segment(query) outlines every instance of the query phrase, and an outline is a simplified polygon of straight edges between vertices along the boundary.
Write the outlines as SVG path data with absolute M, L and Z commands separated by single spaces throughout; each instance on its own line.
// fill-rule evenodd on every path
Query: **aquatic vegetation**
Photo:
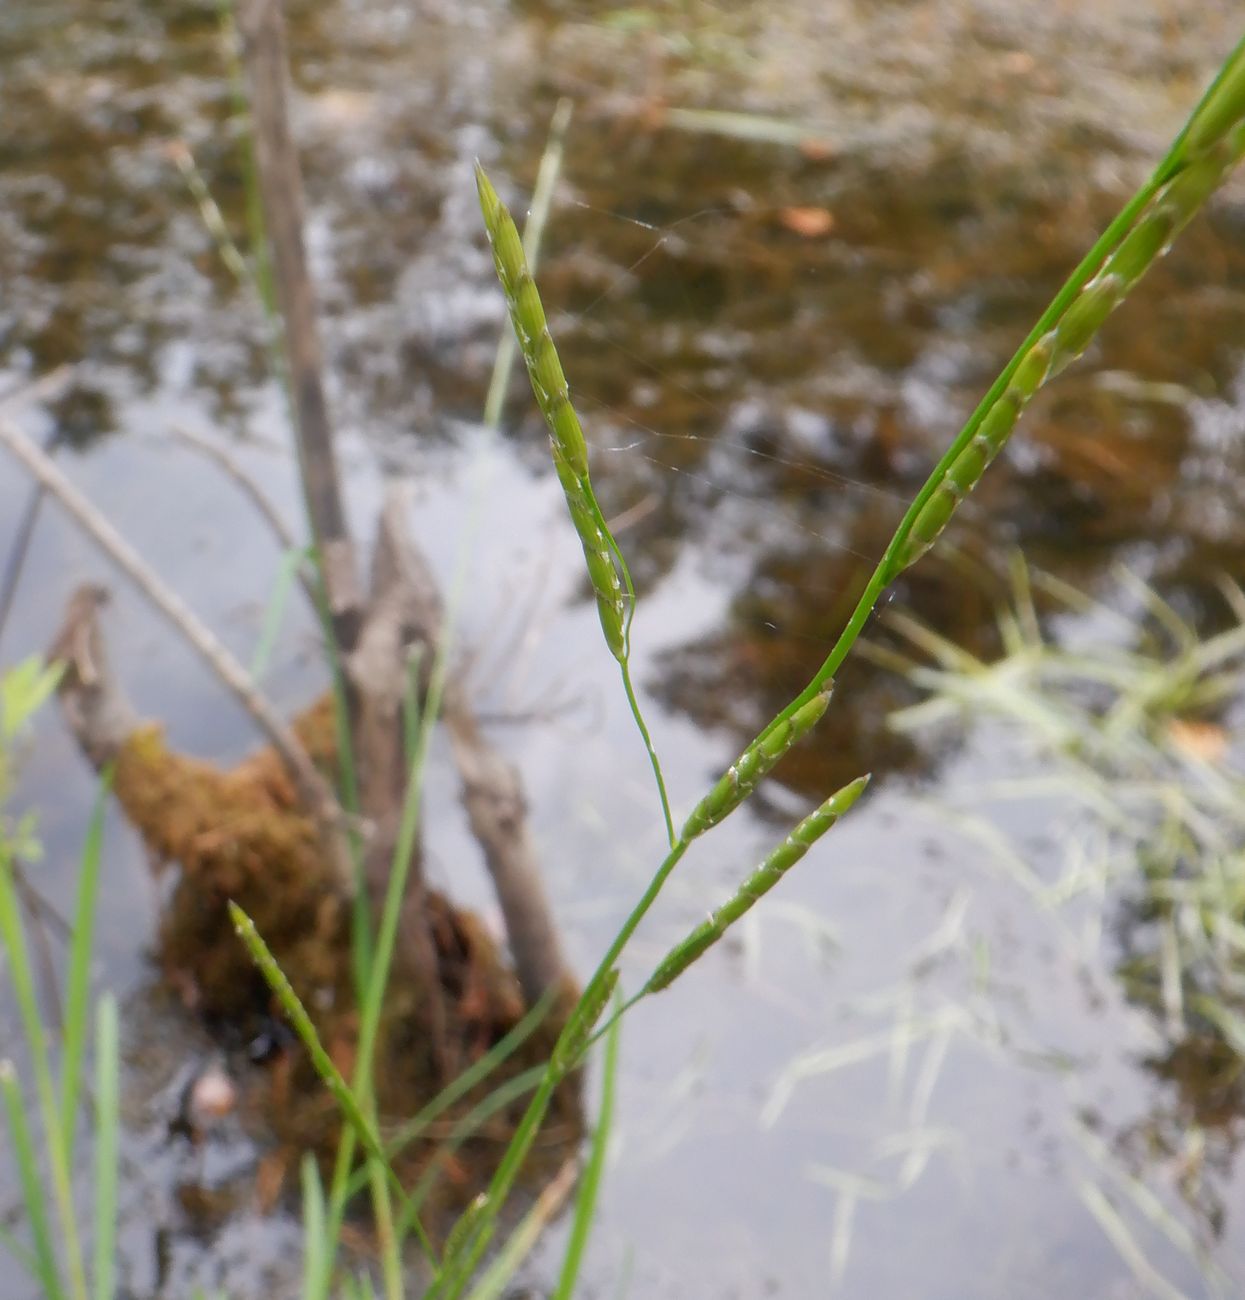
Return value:
M 1105 967 L 1153 1026 L 1145 1066 L 1172 1098 L 1120 1130 L 1109 1145 L 1080 1118 L 1072 1134 L 1091 1160 L 1095 1176 L 1077 1187 L 1082 1201 L 1134 1272 L 1175 1294 L 1138 1239 L 1140 1230 L 1158 1228 L 1221 1294 L 1231 1287 L 1207 1250 L 1218 1215 L 1208 1178 L 1197 1172 L 1175 1179 L 1163 1198 L 1127 1164 L 1130 1149 L 1168 1149 L 1172 1161 L 1214 1166 L 1214 1153 L 1234 1146 L 1232 1131 L 1245 1097 L 1245 985 L 1240 964 L 1245 945 L 1245 767 L 1226 721 L 1245 709 L 1245 592 L 1222 577 L 1221 631 L 1202 636 L 1143 582 L 1122 571 L 1110 605 L 1016 564 L 1013 601 L 1000 612 L 1001 653 L 981 660 L 902 615 L 892 623 L 913 653 L 881 657 L 916 683 L 926 699 L 894 716 L 892 725 L 918 737 L 990 724 L 1021 743 L 1023 768 L 928 802 L 928 812 L 1018 888 L 1071 962 Z M 1048 844 L 1033 849 L 998 820 L 995 806 L 1049 808 L 1054 800 L 1062 811 Z M 1061 635 L 1044 634 L 1032 591 L 1041 594 L 1047 619 L 1065 623 Z M 1082 620 L 1098 629 L 1092 640 L 1073 634 Z

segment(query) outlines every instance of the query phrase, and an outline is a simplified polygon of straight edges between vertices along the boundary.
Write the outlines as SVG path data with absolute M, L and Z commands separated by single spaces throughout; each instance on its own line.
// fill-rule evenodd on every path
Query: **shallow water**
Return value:
M 521 208 L 559 94 L 576 102 L 562 179 L 542 254 L 544 296 L 594 447 L 595 477 L 641 588 L 635 664 L 678 805 L 685 806 L 817 665 L 922 476 L 1068 270 L 1137 183 L 1238 33 L 1229 3 L 834 3 L 793 0 L 766 6 L 338 2 L 294 7 L 293 31 L 313 254 L 355 521 L 371 517 L 383 472 L 414 479 L 416 530 L 448 587 L 470 539 L 459 621 L 485 711 L 537 715 L 502 735 L 524 772 L 552 889 L 579 969 L 588 969 L 661 854 L 648 774 L 582 587 L 535 414 L 516 378 L 501 438 L 476 425 L 502 320 L 472 193 L 474 155 Z M 914 696 L 897 675 L 861 662 L 842 673 L 832 715 L 761 800 L 686 862 L 624 971 L 631 980 L 727 890 L 809 800 L 866 769 L 877 774 L 873 795 L 697 972 L 627 1021 L 616 1140 L 584 1294 L 982 1297 L 1144 1294 L 1087 1203 L 1085 1187 L 1106 1186 L 1146 1255 L 1184 1295 L 1214 1294 L 1189 1258 L 1139 1214 L 1076 1132 L 1086 1124 L 1242 1284 L 1235 1110 L 1204 1126 L 1200 1184 L 1184 1177 L 1199 1081 L 1177 1090 L 1146 1064 L 1164 1051 L 1163 1027 L 1114 978 L 1120 937 L 1075 944 L 946 813 L 988 775 L 1033 772 L 1034 754 L 1012 734 L 981 724 L 917 744 L 887 730 L 887 713 Z M 243 188 L 216 7 L 16 1 L 0 11 L 0 377 L 11 383 L 66 361 L 81 366 L 68 395 L 27 419 L 92 497 L 247 659 L 280 561 L 272 540 L 228 485 L 169 434 L 178 423 L 237 436 L 242 459 L 293 516 L 283 411 L 265 376 L 263 318 L 223 268 L 165 145 L 183 138 L 239 235 Z M 898 586 L 894 602 L 976 652 L 992 651 L 1010 549 L 1105 600 L 1126 604 L 1113 570 L 1125 563 L 1207 627 L 1222 617 L 1211 580 L 1245 561 L 1242 345 L 1245 341 L 1245 189 L 1235 181 L 1114 319 L 1088 358 L 1043 395 L 936 553 Z M 297 1273 L 290 1225 L 248 1212 L 249 1147 L 227 1132 L 196 1165 L 162 1133 L 187 1063 L 209 1049 L 159 990 L 145 952 L 159 898 L 133 836 L 110 822 L 99 975 L 125 998 L 130 1059 L 126 1269 L 135 1294 L 185 1295 L 192 1282 L 275 1296 Z M 228 761 L 255 742 L 244 718 L 119 582 L 110 644 L 137 703 L 187 748 Z M 50 713 L 29 752 L 21 794 L 44 813 L 44 890 L 65 907 L 92 783 Z M 47 505 L 0 648 L 5 662 L 45 644 L 73 583 L 108 571 Z M 438 766 L 427 801 L 431 871 L 467 903 L 490 906 L 449 775 Z M 319 684 L 310 618 L 293 616 L 266 684 L 290 708 Z M 994 820 L 1051 877 L 1060 805 L 1016 801 Z M 27 497 L 19 475 L 0 475 L 0 546 Z M 534 1294 L 556 1273 L 557 1231 L 527 1272 Z M 215 1215 L 178 1192 L 198 1185 L 235 1187 Z M 687 109 L 751 114 L 746 140 Z M 790 1069 L 816 1049 L 840 1054 L 813 1061 L 779 1106 Z

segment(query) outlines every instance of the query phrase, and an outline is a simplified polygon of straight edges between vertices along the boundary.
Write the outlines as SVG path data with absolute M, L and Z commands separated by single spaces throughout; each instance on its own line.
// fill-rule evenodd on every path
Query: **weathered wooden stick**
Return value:
M 295 417 L 300 469 L 313 538 L 319 553 L 334 631 L 342 651 L 351 648 L 359 627 L 361 599 L 355 552 L 345 521 L 323 379 L 323 356 L 316 316 L 316 303 L 303 243 L 303 185 L 287 109 L 288 79 L 285 24 L 281 0 L 250 0 L 241 7 L 239 20 L 250 98 L 257 170 L 271 252 L 275 286 L 282 319 L 291 400 Z

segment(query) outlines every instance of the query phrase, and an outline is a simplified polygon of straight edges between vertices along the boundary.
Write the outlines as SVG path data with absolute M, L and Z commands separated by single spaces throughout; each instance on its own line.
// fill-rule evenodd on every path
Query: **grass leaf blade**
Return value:
M 112 781 L 112 773 L 109 767 L 101 776 L 80 858 L 77 898 L 67 979 L 61 1087 L 61 1125 L 65 1138 L 67 1160 L 72 1164 L 76 1112 L 80 1091 L 90 1000 L 90 967 L 93 944 L 105 808 Z

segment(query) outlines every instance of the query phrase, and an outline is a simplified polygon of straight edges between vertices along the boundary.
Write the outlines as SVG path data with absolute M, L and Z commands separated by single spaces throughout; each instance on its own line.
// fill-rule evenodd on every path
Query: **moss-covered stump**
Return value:
M 251 916 L 313 1020 L 325 1047 L 348 1078 L 354 1064 L 358 1017 L 352 975 L 351 903 L 318 851 L 314 825 L 296 806 L 295 791 L 277 755 L 265 748 L 228 770 L 172 752 L 157 726 L 144 726 L 130 733 L 115 756 L 114 791 L 126 814 L 158 861 L 177 864 L 179 877 L 160 923 L 159 961 L 189 1005 L 234 1037 L 260 1031 L 274 1013 L 273 999 L 232 928 L 225 905 L 232 899 Z M 423 1025 L 423 994 L 395 965 L 383 1010 L 374 1066 L 378 1113 L 384 1131 L 395 1130 L 515 1026 L 527 1010 L 516 979 L 480 919 L 428 890 L 424 902 L 436 953 L 440 996 L 447 1013 L 448 1054 L 438 1054 Z M 458 1120 L 506 1082 L 546 1059 L 577 993 L 572 987 L 560 989 L 545 1020 L 514 1053 L 394 1161 L 400 1178 L 412 1185 L 437 1161 L 437 1199 L 453 1205 L 474 1195 L 500 1156 L 526 1099 L 522 1094 L 500 1108 L 450 1156 L 440 1148 Z M 311 1150 L 327 1161 L 335 1149 L 340 1123 L 337 1109 L 300 1047 L 292 1046 L 268 1073 L 257 1111 L 287 1151 Z M 578 1080 L 567 1082 L 550 1113 L 541 1147 L 561 1160 L 582 1132 Z M 322 700 L 297 719 L 294 728 L 314 759 L 327 768 L 334 762 L 332 701 Z

